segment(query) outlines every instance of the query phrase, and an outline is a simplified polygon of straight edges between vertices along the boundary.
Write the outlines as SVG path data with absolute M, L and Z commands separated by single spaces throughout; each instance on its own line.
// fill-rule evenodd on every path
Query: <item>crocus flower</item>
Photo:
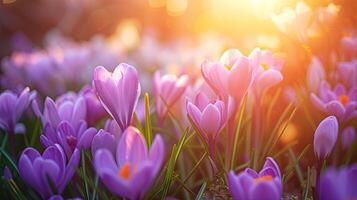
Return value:
M 163 141 L 160 135 L 156 136 L 149 152 L 147 147 L 146 142 L 141 133 L 135 128 L 130 126 L 126 129 L 117 146 L 115 158 L 114 158 L 112 153 L 106 149 L 100 149 L 96 151 L 94 158 L 94 165 L 98 175 L 109 190 L 119 196 L 134 200 L 143 198 L 146 192 L 152 184 L 161 167 L 164 156 L 164 146 Z
M 211 100 L 203 93 L 198 93 L 196 97 L 194 102 L 187 101 L 186 108 L 188 114 L 192 120 L 194 124 L 199 130 L 203 137 L 209 145 L 214 145 L 217 136 L 222 130 L 225 126 L 228 120 L 232 113 L 230 109 L 232 104 L 230 100 L 227 104 L 220 100 Z
M 357 52 L 357 36 L 355 35 L 351 36 L 347 36 L 342 38 L 341 40 L 341 44 L 344 56 L 348 58 L 354 58 Z
M 33 106 L 34 112 L 41 118 L 43 126 L 46 126 L 48 123 L 55 130 L 61 122 L 65 121 L 71 124 L 72 127 L 77 131 L 80 127 L 83 121 L 85 121 L 86 115 L 86 106 L 84 98 L 81 97 L 77 98 L 74 97 L 74 94 L 66 94 L 66 96 L 62 96 L 56 100 L 56 104 L 52 99 L 47 97 L 45 101 L 43 113 L 41 113 L 38 105 L 36 101 L 34 101 Z
M 308 68 L 307 75 L 307 84 L 309 87 L 310 91 L 315 92 L 317 92 L 322 82 L 325 78 L 325 72 L 323 66 L 321 62 L 317 57 L 313 57 L 310 64 Z
M 272 20 L 279 30 L 285 34 L 295 36 L 297 40 L 298 39 L 303 42 L 306 42 L 307 38 L 307 31 L 310 25 L 311 21 L 312 13 L 311 8 L 302 1 L 299 1 L 296 6 L 295 9 L 285 9 L 282 13 L 278 14 L 273 14 L 272 16 Z
M 60 146 L 56 144 L 45 149 L 44 153 L 42 155 L 35 149 L 31 147 L 26 148 L 22 153 L 19 159 L 18 166 L 20 175 L 25 182 L 36 191 L 40 194 L 43 199 L 46 199 L 53 195 L 62 193 L 66 186 L 69 182 L 73 176 L 79 163 L 80 153 L 78 149 L 75 150 L 73 154 L 67 163 L 66 157 L 64 152 Z M 48 181 L 50 180 L 55 188 L 56 192 L 51 189 L 51 183 Z
M 316 130 L 314 134 L 314 149 L 315 153 L 319 159 L 325 159 L 330 154 L 334 147 L 338 137 L 338 130 L 339 124 L 338 126 L 337 118 L 334 116 L 330 116 L 321 121 Z
M 262 170 L 258 173 L 252 169 L 248 168 L 241 172 L 237 175 L 232 171 L 229 172 L 228 177 L 228 186 L 234 200 L 238 200 L 242 199 L 253 200 L 259 199 L 270 200 L 280 200 L 282 193 L 282 185 L 281 174 L 278 166 L 272 158 L 268 157 L 264 165 Z
M 259 48 L 255 48 L 249 56 L 251 64 L 253 68 L 253 76 L 252 89 L 257 97 L 261 96 L 266 90 L 282 81 L 283 77 L 280 71 L 283 64 L 282 60 L 275 57 L 271 51 L 267 50 L 260 50 Z
M 344 128 L 344 130 L 342 132 L 341 140 L 343 148 L 346 149 L 348 149 L 354 142 L 356 138 L 356 133 L 355 129 L 351 126 Z
M 341 121 L 347 121 L 357 116 L 357 87 L 352 87 L 348 92 L 342 84 L 337 84 L 332 90 L 327 82 L 323 82 L 320 87 L 319 94 L 311 93 L 310 98 L 311 96 L 312 103 L 320 110 L 324 112 L 329 115 L 333 115 L 337 117 Z
M 23 113 L 28 107 L 28 106 L 37 93 L 33 92 L 30 92 L 29 88 L 25 88 L 20 95 L 18 95 L 10 91 L 6 91 L 0 94 L 0 128 L 10 134 L 21 132 L 21 133 L 25 132 L 24 127 L 22 124 L 17 124 L 18 119 L 19 120 Z
M 130 124 L 132 116 L 140 94 L 140 86 L 136 69 L 134 67 L 124 63 L 120 63 L 115 69 L 113 73 L 107 71 L 104 67 L 100 66 L 96 67 L 94 72 L 93 85 L 98 96 L 103 106 L 110 115 L 114 118 L 123 132 Z
M 202 74 L 205 80 L 217 94 L 223 99 L 227 98 L 228 96 L 232 96 L 236 100 L 237 104 L 246 93 L 248 89 L 251 84 L 252 78 L 252 67 L 248 58 L 240 54 L 239 50 L 227 50 L 222 56 L 220 62 L 211 62 L 207 61 L 202 64 L 201 68 Z
M 159 71 L 158 71 L 154 74 L 153 81 L 153 91 L 155 98 L 155 107 L 160 123 L 164 120 L 169 110 L 179 99 L 183 93 L 184 93 L 189 82 L 189 79 L 187 75 L 183 75 L 179 77 L 175 75 L 171 74 L 167 74 L 163 76 L 161 76 Z
M 77 131 L 70 123 L 66 121 L 62 121 L 55 130 L 48 124 L 45 126 L 43 134 L 40 137 L 40 141 L 43 147 L 48 147 L 55 144 L 60 144 L 69 159 L 75 149 L 80 149 L 78 150 L 86 149 L 90 148 L 93 138 L 98 131 L 94 128 L 88 128 L 84 121 L 81 122 Z
M 357 182 L 357 165 L 355 164 L 348 167 L 343 167 L 338 169 L 331 167 L 325 170 L 322 174 L 319 179 L 319 184 L 317 188 L 318 190 L 318 195 L 320 200 L 336 200 L 357 199 L 357 192 L 356 188 Z

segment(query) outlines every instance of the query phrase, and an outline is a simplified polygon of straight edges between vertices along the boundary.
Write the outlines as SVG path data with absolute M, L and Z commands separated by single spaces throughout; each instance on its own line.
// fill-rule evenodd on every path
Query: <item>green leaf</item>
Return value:
M 87 181 L 86 172 L 86 167 L 85 158 L 84 151 L 82 151 L 81 154 L 81 164 L 83 179 L 85 191 L 85 198 L 88 199 L 89 199 L 89 190 Z
M 17 166 L 13 160 L 12 160 L 10 155 L 2 148 L 0 148 L 0 151 L 3 156 L 4 156 L 6 164 L 14 171 L 17 173 L 18 176 L 19 172 Z
M 196 197 L 195 200 L 201 200 L 203 197 L 204 192 L 206 188 L 206 183 L 207 182 L 203 183 L 201 187 L 199 192 Z
M 146 92 L 144 96 L 145 106 L 145 136 L 148 147 L 149 148 L 150 148 L 152 141 L 152 128 L 150 114 L 150 109 L 149 94 L 147 93 Z

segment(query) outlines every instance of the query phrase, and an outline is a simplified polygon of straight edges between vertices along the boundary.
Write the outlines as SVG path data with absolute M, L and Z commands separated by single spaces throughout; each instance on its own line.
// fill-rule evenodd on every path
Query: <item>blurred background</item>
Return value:
M 223 35 L 239 45 L 242 51 L 250 51 L 251 47 L 257 43 L 270 48 L 275 48 L 280 44 L 277 36 L 279 32 L 270 18 L 273 13 L 280 13 L 287 7 L 294 7 L 297 1 L 293 0 L 60 0 L 56 1 L 40 0 L 1 0 L 0 7 L 0 57 L 11 54 L 11 40 L 15 33 L 24 35 L 29 41 L 37 46 L 41 46 L 45 35 L 51 30 L 55 30 L 66 36 L 78 41 L 85 41 L 98 34 L 110 36 L 119 31 L 125 41 L 134 43 L 138 41 L 143 32 L 152 32 L 159 40 L 168 41 L 184 37 L 194 38 L 207 34 L 214 34 Z M 339 22 L 345 26 L 355 26 L 357 17 L 356 11 L 357 5 L 354 0 L 337 0 L 333 1 L 321 0 L 310 0 L 305 1 L 312 9 L 321 6 L 327 6 L 330 2 L 341 6 Z M 250 41 L 255 44 L 249 45 Z

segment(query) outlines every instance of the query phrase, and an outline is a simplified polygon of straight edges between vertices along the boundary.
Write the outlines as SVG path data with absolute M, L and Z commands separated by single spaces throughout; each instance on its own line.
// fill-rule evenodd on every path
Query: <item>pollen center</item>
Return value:
M 341 95 L 340 97 L 339 95 L 339 100 L 344 106 L 348 104 L 349 102 L 349 97 L 346 95 Z
M 267 64 L 261 63 L 263 64 L 260 64 L 264 70 L 265 71 L 269 69 L 269 66 Z
M 128 180 L 130 176 L 130 166 L 128 162 L 126 162 L 120 169 L 118 175 L 123 178 L 123 179 Z
M 273 180 L 272 176 L 268 175 L 264 176 L 262 176 L 255 179 L 255 183 L 258 183 L 262 181 L 272 181 Z

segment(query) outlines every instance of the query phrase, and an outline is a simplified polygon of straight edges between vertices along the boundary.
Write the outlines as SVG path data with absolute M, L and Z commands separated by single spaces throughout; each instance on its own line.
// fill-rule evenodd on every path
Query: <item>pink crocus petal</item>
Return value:
M 77 168 L 79 164 L 80 158 L 80 151 L 77 149 L 75 149 L 67 164 L 64 176 L 63 176 L 58 188 L 61 193 L 64 189 L 67 184 L 68 186 L 68 184 L 76 171 Z
M 145 140 L 139 130 L 131 126 L 126 129 L 121 138 L 118 145 L 116 154 L 117 158 L 117 161 L 119 166 L 123 166 L 126 162 L 128 162 L 135 165 L 139 163 L 143 160 L 147 159 L 148 156 L 147 147 Z
M 200 126 L 203 131 L 207 134 L 207 137 L 212 139 L 215 138 L 215 137 L 219 130 L 220 129 L 221 119 L 220 111 L 214 105 L 210 104 L 209 104 L 202 113 L 202 117 L 200 122 Z
M 133 191 L 132 194 L 131 199 L 143 199 L 146 192 L 149 188 L 154 180 L 156 174 L 153 170 L 152 164 L 147 162 L 148 163 L 143 163 L 139 168 L 137 172 L 129 179 L 131 179 L 129 184 Z M 147 177 L 148 178 L 143 178 L 143 177 Z
M 239 102 L 241 99 L 246 93 L 251 83 L 252 79 L 252 71 L 248 58 L 244 57 L 240 57 L 236 62 L 230 71 L 230 73 L 228 79 L 229 84 L 228 87 L 228 94 L 233 97 Z
M 105 170 L 106 169 L 112 172 L 113 173 L 117 173 L 118 171 L 117 163 L 115 161 L 112 153 L 106 149 L 100 149 L 94 153 L 94 164 L 97 170 L 97 173 L 101 173 L 101 170 Z M 98 171 L 99 169 L 100 171 Z
M 47 97 L 45 101 L 44 113 L 43 116 L 44 116 L 43 120 L 43 124 L 50 123 L 52 127 L 57 127 L 57 126 L 60 122 L 61 121 L 55 103 L 51 98 Z
M 267 89 L 277 84 L 283 80 L 283 76 L 282 75 L 279 71 L 273 69 L 269 69 L 263 73 L 262 74 L 259 78 L 255 84 L 258 89 L 258 93 L 260 94 L 264 93 Z
M 322 121 L 317 128 L 314 135 L 314 150 L 317 157 L 321 159 L 325 159 L 331 152 L 337 140 L 338 134 L 338 125 L 337 118 L 334 116 L 329 116 Z
M 201 66 L 201 71 L 203 76 L 205 80 L 212 88 L 216 93 L 217 95 L 222 96 L 227 96 L 228 94 L 228 83 L 227 83 L 229 75 L 229 72 L 224 65 L 224 64 L 205 61 Z
M 315 95 L 317 94 L 311 93 L 310 96 L 310 98 L 315 107 L 321 111 L 324 111 L 325 109 L 325 105 L 321 100 L 320 98 Z
M 100 176 L 102 181 L 108 189 L 116 195 L 126 197 L 131 199 L 135 194 L 133 192 L 130 188 L 130 185 L 127 184 L 129 183 L 119 178 L 117 174 L 113 172 L 106 169 L 102 169 L 99 175 Z
M 271 168 L 275 170 L 277 176 L 278 175 L 280 177 L 281 177 L 281 173 L 278 165 L 274 160 L 273 158 L 269 157 L 267 157 L 263 167 L 263 169 L 266 168 Z
M 227 50 L 226 50 L 220 58 L 220 62 L 223 63 L 228 66 L 232 67 L 236 61 L 237 57 L 244 55 L 237 49 L 229 49 Z
M 155 165 L 156 166 L 154 170 L 154 174 L 156 174 L 159 170 L 163 162 L 165 152 L 164 149 L 164 143 L 162 138 L 161 135 L 156 135 L 156 136 L 151 146 L 149 153 L 149 158 Z

